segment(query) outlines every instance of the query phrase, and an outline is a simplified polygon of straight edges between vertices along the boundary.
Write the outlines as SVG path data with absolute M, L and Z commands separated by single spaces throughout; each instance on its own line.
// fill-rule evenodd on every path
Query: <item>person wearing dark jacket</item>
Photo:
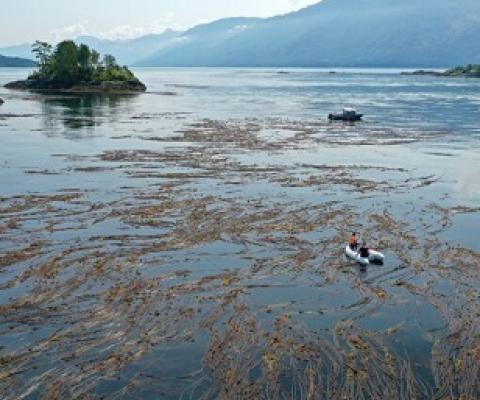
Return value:
M 369 256 L 369 249 L 366 242 L 364 242 L 360 248 L 358 252 L 359 256 L 363 258 L 368 258 Z

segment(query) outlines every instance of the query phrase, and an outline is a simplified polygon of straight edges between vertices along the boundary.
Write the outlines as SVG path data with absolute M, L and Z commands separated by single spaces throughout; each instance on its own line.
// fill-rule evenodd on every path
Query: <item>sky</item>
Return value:
M 318 2 L 320 0 L 80 0 L 0 0 L 0 46 L 34 42 L 36 40 L 45 40 L 53 42 L 86 34 L 103 38 L 120 39 L 136 37 L 150 33 L 159 33 L 167 28 L 176 29 L 185 29 L 204 22 L 209 22 L 220 18 L 237 16 L 266 17 L 287 13 Z

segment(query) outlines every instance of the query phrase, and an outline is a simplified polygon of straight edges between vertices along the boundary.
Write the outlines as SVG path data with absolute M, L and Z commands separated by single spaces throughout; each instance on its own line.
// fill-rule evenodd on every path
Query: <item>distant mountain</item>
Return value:
M 92 36 L 81 36 L 74 39 L 78 43 L 82 43 L 86 44 L 100 52 L 102 55 L 107 54 L 113 54 L 121 65 L 130 65 L 136 61 L 144 59 L 161 50 L 171 45 L 172 40 L 183 33 L 171 30 L 167 30 L 160 34 L 153 34 L 134 39 L 113 41 L 113 40 L 100 39 Z M 20 45 L 0 48 L 0 54 L 12 57 L 18 57 L 27 58 L 32 57 L 31 48 L 31 44 L 22 44 Z
M 167 48 L 175 38 L 182 33 L 171 30 L 167 30 L 160 34 L 153 34 L 134 39 L 116 41 L 99 39 L 92 36 L 81 36 L 74 40 L 78 43 L 84 43 L 95 49 L 101 54 L 113 54 L 121 65 L 130 65 L 137 61 L 148 57 L 157 52 Z
M 7 57 L 18 57 L 22 58 L 29 59 L 33 58 L 33 55 L 31 51 L 32 47 L 31 44 L 23 44 L 19 45 L 11 46 L 0 48 L 0 54 Z
M 184 32 L 168 31 L 135 39 L 118 41 L 103 40 L 88 36 L 80 37 L 75 41 L 85 43 L 105 54 L 113 54 L 121 64 L 141 66 L 173 66 L 285 67 L 447 67 L 480 62 L 480 0 L 324 0 L 319 3 L 293 13 L 265 19 L 253 18 L 229 18 L 197 26 Z M 31 57 L 29 44 L 0 49 L 0 53 L 10 56 Z
M 36 66 L 36 63 L 32 60 L 16 57 L 8 57 L 0 55 L 0 67 L 32 67 Z
M 190 29 L 175 38 L 175 45 L 162 48 L 153 55 L 136 63 L 143 66 L 262 66 L 323 67 L 344 66 L 409 67 L 414 66 L 441 67 L 480 62 L 480 0 L 325 0 L 322 2 L 293 13 L 266 19 L 239 18 L 222 20 Z
M 135 65 L 142 66 L 224 66 L 225 55 L 217 54 L 217 51 L 225 51 L 233 60 L 242 49 L 228 48 L 228 43 L 239 37 L 243 36 L 246 30 L 252 29 L 262 22 L 262 19 L 252 18 L 228 18 L 197 26 L 177 36 L 173 42 L 167 47 L 161 49 L 147 58 L 139 60 Z M 238 59 L 235 65 L 243 65 L 245 61 Z M 229 66 L 232 63 L 226 63 L 225 66 Z

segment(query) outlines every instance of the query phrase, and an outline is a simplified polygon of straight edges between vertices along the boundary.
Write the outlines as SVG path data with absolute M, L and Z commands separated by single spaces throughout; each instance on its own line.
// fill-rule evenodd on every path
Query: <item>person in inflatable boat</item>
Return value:
M 369 257 L 369 253 L 370 251 L 367 245 L 366 241 L 364 241 L 358 252 L 359 256 L 363 258 L 367 258 Z
M 355 232 L 353 232 L 349 242 L 350 247 L 352 250 L 356 250 L 358 246 L 358 240 L 357 236 Z

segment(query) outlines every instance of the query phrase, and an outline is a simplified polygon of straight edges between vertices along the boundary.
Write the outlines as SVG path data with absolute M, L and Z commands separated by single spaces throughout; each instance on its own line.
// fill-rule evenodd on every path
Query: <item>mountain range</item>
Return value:
M 90 45 L 103 53 L 112 53 L 123 64 L 139 66 L 198 67 L 210 66 L 241 67 L 444 67 L 470 63 L 480 63 L 480 0 L 324 0 L 319 3 L 295 12 L 265 19 L 255 18 L 229 18 L 197 26 L 183 32 L 171 31 L 130 40 L 116 41 L 102 40 L 88 36 L 76 40 Z M 16 46 L 0 50 L 0 54 L 26 57 L 27 46 Z
M 134 65 L 137 61 L 149 56 L 162 49 L 164 45 L 168 44 L 169 40 L 183 33 L 171 30 L 167 30 L 159 34 L 152 34 L 133 39 L 116 41 L 112 40 L 100 39 L 93 36 L 79 36 L 74 40 L 78 43 L 83 43 L 88 45 L 103 54 L 113 54 L 122 65 Z M 21 44 L 19 45 L 11 46 L 0 48 L 0 53 L 4 56 L 12 57 L 33 58 L 31 51 L 32 47 L 31 44 Z
M 8 57 L 0 55 L 0 67 L 33 67 L 37 64 L 32 60 L 18 57 Z

